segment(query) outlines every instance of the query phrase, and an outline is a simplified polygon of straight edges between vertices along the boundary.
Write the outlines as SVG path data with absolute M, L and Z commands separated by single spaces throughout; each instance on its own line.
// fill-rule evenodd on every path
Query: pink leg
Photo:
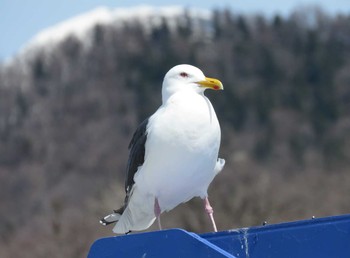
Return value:
M 162 230 L 162 228 L 160 218 L 161 211 L 158 200 L 159 199 L 155 198 L 154 208 L 154 212 L 157 220 L 158 222 L 159 229 Z
M 210 204 L 207 196 L 204 200 L 205 210 L 209 217 L 211 221 L 214 231 L 215 232 L 217 232 L 217 229 L 213 214 L 213 209 Z

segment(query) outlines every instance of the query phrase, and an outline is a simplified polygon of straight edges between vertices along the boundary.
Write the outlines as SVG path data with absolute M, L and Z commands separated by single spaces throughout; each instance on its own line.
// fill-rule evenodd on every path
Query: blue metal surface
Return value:
M 311 258 L 315 257 L 320 258 L 350 258 L 350 215 L 338 216 L 264 226 L 210 233 L 199 235 L 178 229 L 167 230 L 106 238 L 97 240 L 90 249 L 89 258 L 120 257 L 150 257 L 154 258 L 167 257 L 206 257 L 267 258 Z
M 165 230 L 152 232 L 105 238 L 97 240 L 92 246 L 89 253 L 88 258 L 115 258 L 120 257 L 131 258 L 135 257 L 144 258 L 178 258 L 187 257 L 236 258 L 222 249 L 221 249 L 195 234 L 179 229 L 173 229 L 169 230 Z
M 337 216 L 300 221 L 242 229 L 204 234 L 200 236 L 230 253 L 238 257 L 257 258 L 315 258 L 350 258 L 350 215 Z

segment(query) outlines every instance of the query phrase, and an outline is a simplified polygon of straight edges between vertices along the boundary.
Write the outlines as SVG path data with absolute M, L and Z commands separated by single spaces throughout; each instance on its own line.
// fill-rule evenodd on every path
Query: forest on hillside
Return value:
M 193 19 L 186 10 L 174 26 L 168 23 L 165 16 L 159 25 L 145 31 L 143 25 L 136 21 L 123 24 L 96 25 L 86 37 L 87 44 L 73 35 L 49 49 L 43 48 L 16 57 L 11 64 L 0 66 L 0 257 L 84 257 L 95 238 L 112 235 L 111 228 L 99 226 L 98 219 L 118 207 L 124 199 L 123 181 L 128 154 L 127 146 L 138 123 L 153 113 L 161 103 L 161 85 L 164 74 L 175 64 L 187 63 L 197 66 L 208 76 L 218 78 L 223 82 L 225 90 L 221 92 L 206 92 L 216 110 L 222 129 L 222 144 L 220 156 L 226 159 L 226 166 L 210 186 L 209 193 L 219 230 L 259 225 L 264 221 L 271 223 L 346 213 L 350 212 L 349 192 L 350 126 L 350 15 L 331 16 L 317 8 L 300 8 L 286 17 L 279 16 L 241 15 L 228 10 L 215 10 L 211 20 Z M 211 230 L 200 200 L 195 199 L 161 216 L 165 228 L 180 227 L 193 232 L 205 232 Z

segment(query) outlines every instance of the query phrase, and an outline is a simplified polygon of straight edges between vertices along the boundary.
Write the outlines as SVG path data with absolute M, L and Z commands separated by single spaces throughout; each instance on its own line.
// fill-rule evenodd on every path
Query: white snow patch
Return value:
M 113 26 L 121 26 L 125 23 L 130 22 L 138 22 L 143 25 L 146 33 L 152 28 L 161 25 L 164 18 L 171 30 L 176 23 L 177 19 L 187 11 L 188 15 L 192 18 L 199 20 L 210 20 L 211 16 L 211 11 L 203 9 L 186 9 L 181 6 L 176 6 L 156 7 L 143 5 L 129 8 L 120 8 L 112 9 L 105 7 L 99 7 L 91 11 L 74 17 L 57 24 L 40 32 L 35 36 L 20 50 L 19 55 L 20 55 L 34 49 L 43 48 L 51 48 L 55 45 L 58 44 L 70 36 L 74 36 L 83 42 L 88 32 L 97 25 L 102 25 L 113 24 Z

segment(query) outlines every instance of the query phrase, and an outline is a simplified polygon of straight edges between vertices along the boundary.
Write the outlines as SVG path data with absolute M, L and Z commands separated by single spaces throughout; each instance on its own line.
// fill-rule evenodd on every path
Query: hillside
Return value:
M 350 16 L 330 16 L 318 9 L 301 9 L 286 17 L 242 16 L 225 9 L 209 12 L 178 9 L 150 11 L 140 20 L 131 15 L 118 20 L 117 10 L 111 11 L 100 9 L 84 17 L 99 17 L 81 30 L 72 28 L 82 19 L 75 19 L 40 34 L 14 60 L 0 67 L 0 202 L 0 257 L 84 257 L 92 241 L 99 237 L 112 235 L 111 229 L 98 225 L 99 218 L 118 206 L 124 198 L 123 182 L 129 141 L 138 123 L 154 112 L 160 103 L 160 90 L 163 77 L 169 68 L 180 63 L 189 63 L 199 67 L 209 76 L 220 78 L 226 90 L 219 93 L 206 92 L 217 111 L 222 128 L 222 145 L 221 156 L 226 159 L 226 167 L 213 183 L 209 193 L 220 230 L 256 225 L 266 221 L 270 223 L 350 212 L 350 207 L 347 198 L 350 181 L 349 166 L 350 149 Z M 199 200 L 194 200 L 161 217 L 165 227 L 180 227 L 197 232 L 209 231 L 210 227 Z M 311 14 L 314 22 L 308 21 Z

